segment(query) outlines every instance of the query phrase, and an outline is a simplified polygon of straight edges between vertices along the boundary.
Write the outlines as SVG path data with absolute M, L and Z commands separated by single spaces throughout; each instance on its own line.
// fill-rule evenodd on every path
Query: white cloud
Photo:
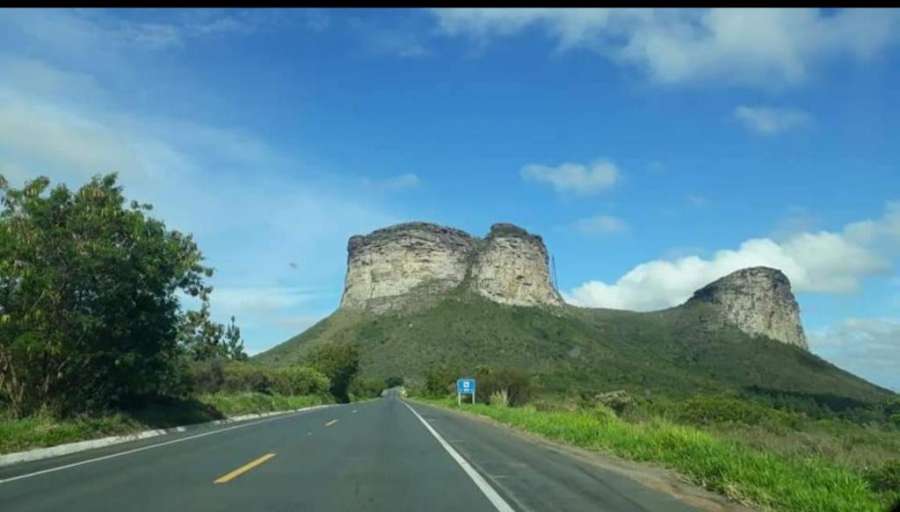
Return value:
M 540 164 L 528 164 L 521 169 L 520 174 L 524 180 L 549 184 L 559 193 L 572 193 L 580 195 L 587 195 L 600 192 L 611 187 L 618 181 L 619 171 L 613 163 L 601 160 L 589 165 L 567 162 L 554 167 Z
M 900 364 L 900 320 L 876 318 L 848 318 L 842 322 L 817 331 L 809 332 L 809 343 L 811 351 L 853 373 L 900 392 L 900 373 L 896 372 Z
M 711 201 L 706 197 L 701 195 L 693 194 L 689 194 L 686 199 L 692 206 L 697 207 L 703 207 L 708 205 Z
M 421 179 L 416 175 L 411 173 L 408 173 L 400 175 L 387 179 L 381 183 L 382 187 L 389 189 L 402 189 L 415 188 L 421 184 Z
M 786 108 L 777 108 L 758 106 L 746 106 L 742 105 L 735 108 L 734 116 L 746 128 L 752 132 L 760 135 L 769 136 L 777 134 L 806 125 L 810 122 L 811 118 L 809 114 L 801 110 Z
M 284 153 L 239 130 L 159 117 L 152 118 L 82 105 L 51 95 L 35 95 L 21 85 L 28 81 L 1 76 L 0 89 L 0 172 L 16 187 L 41 174 L 76 189 L 92 175 L 118 170 L 127 198 L 154 204 L 154 215 L 173 228 L 193 233 L 206 257 L 206 264 L 215 268 L 212 315 L 220 322 L 234 314 L 242 327 L 250 348 L 265 347 L 295 334 L 290 319 L 336 307 L 340 291 L 331 286 L 343 277 L 347 238 L 398 221 L 358 180 L 352 183 L 317 169 L 310 169 L 297 155 Z M 417 176 L 409 174 L 388 179 L 387 186 L 403 188 L 418 184 Z M 50 76 L 66 76 L 63 71 L 44 63 L 30 67 Z M 308 294 L 302 290 L 327 288 L 328 292 Z
M 794 291 L 820 293 L 849 293 L 857 290 L 863 278 L 888 272 L 891 268 L 890 253 L 881 246 L 900 242 L 900 202 L 887 203 L 884 215 L 879 219 L 848 224 L 840 233 L 827 231 L 795 233 L 779 243 L 766 237 L 746 240 L 736 249 L 719 250 L 710 258 L 706 259 L 695 256 L 686 256 L 671 260 L 656 260 L 638 265 L 613 283 L 589 281 L 564 294 L 568 302 L 582 306 L 648 311 L 677 305 L 689 298 L 693 292 L 712 281 L 741 268 L 760 265 L 777 268 L 783 271 L 791 281 Z
M 596 216 L 580 219 L 573 224 L 574 229 L 583 234 L 590 235 L 596 235 L 620 233 L 626 231 L 628 227 L 627 223 L 621 219 L 613 216 L 603 215 L 596 215 Z
M 556 42 L 558 52 L 578 48 L 593 51 L 609 59 L 641 70 L 657 83 L 671 84 L 693 82 L 703 80 L 766 87 L 779 87 L 800 84 L 824 61 L 844 57 L 860 60 L 870 58 L 898 41 L 899 11 L 851 9 L 829 14 L 815 9 L 654 9 L 441 9 L 433 11 L 441 31 L 447 35 L 468 37 L 482 45 L 495 38 L 514 36 L 530 29 L 541 30 Z
M 21 33 L 25 37 L 46 47 L 68 53 L 90 54 L 96 52 L 107 55 L 112 51 L 127 49 L 164 50 L 180 47 L 193 40 L 228 34 L 250 34 L 263 26 L 277 22 L 279 15 L 275 12 L 236 10 L 232 11 L 208 10 L 174 11 L 158 16 L 158 20 L 137 22 L 99 10 L 42 10 L 23 9 L 7 11 L 0 21 L 0 27 Z

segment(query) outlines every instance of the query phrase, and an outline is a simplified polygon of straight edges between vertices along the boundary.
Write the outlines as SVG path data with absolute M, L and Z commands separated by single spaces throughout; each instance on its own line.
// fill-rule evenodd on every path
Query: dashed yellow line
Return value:
M 226 483 L 232 480 L 258 466 L 264 463 L 275 456 L 275 453 L 268 453 L 224 475 L 214 481 L 215 484 L 219 484 Z
M 330 426 L 338 422 L 338 420 L 337 419 L 333 419 L 325 424 L 326 427 Z

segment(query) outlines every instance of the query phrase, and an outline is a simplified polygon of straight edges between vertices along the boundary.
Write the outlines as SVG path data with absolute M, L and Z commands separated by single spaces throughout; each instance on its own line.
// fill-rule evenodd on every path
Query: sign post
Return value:
M 469 378 L 461 378 L 457 380 L 457 384 L 458 406 L 462 406 L 461 405 L 462 396 L 466 394 L 470 394 L 472 398 L 472 404 L 475 404 L 475 399 L 476 383 L 475 379 Z

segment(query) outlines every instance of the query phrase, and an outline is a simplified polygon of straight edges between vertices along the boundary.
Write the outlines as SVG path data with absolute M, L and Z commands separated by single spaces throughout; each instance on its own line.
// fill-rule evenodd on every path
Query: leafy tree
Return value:
M 2 207 L 0 214 L 0 391 L 6 398 L 13 414 L 21 416 L 45 407 L 63 413 L 107 406 L 130 396 L 159 393 L 177 379 L 178 335 L 181 313 L 176 291 L 205 300 L 210 290 L 203 282 L 213 271 L 202 265 L 202 254 L 190 235 L 167 229 L 163 223 L 148 216 L 151 206 L 132 202 L 127 206 L 115 174 L 95 177 L 74 193 L 63 184 L 50 189 L 47 177 L 36 178 L 17 190 L 1 179 Z
M 184 314 L 180 326 L 179 340 L 182 348 L 194 361 L 202 361 L 217 358 L 222 358 L 240 361 L 248 359 L 243 347 L 243 342 L 239 328 L 235 323 L 235 317 L 231 316 L 231 322 L 227 327 L 211 320 L 208 298 L 204 298 L 199 311 L 189 311 Z
M 359 370 L 360 357 L 358 347 L 352 343 L 330 343 L 317 346 L 308 356 L 311 366 L 325 375 L 330 381 L 330 391 L 337 401 L 349 402 L 349 389 L 352 382 Z
M 248 357 L 244 350 L 243 340 L 241 336 L 240 328 L 235 323 L 235 317 L 231 316 L 229 325 L 225 328 L 223 342 L 224 353 L 227 358 L 239 361 L 246 361 Z
M 391 388 L 405 385 L 404 384 L 404 378 L 397 376 L 392 376 L 385 379 L 384 384 L 384 388 Z

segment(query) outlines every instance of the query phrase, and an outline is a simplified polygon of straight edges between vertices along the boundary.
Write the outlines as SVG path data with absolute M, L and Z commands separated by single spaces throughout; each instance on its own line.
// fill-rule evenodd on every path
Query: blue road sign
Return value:
M 457 390 L 459 394 L 475 394 L 476 383 L 475 379 L 462 378 L 457 380 Z

